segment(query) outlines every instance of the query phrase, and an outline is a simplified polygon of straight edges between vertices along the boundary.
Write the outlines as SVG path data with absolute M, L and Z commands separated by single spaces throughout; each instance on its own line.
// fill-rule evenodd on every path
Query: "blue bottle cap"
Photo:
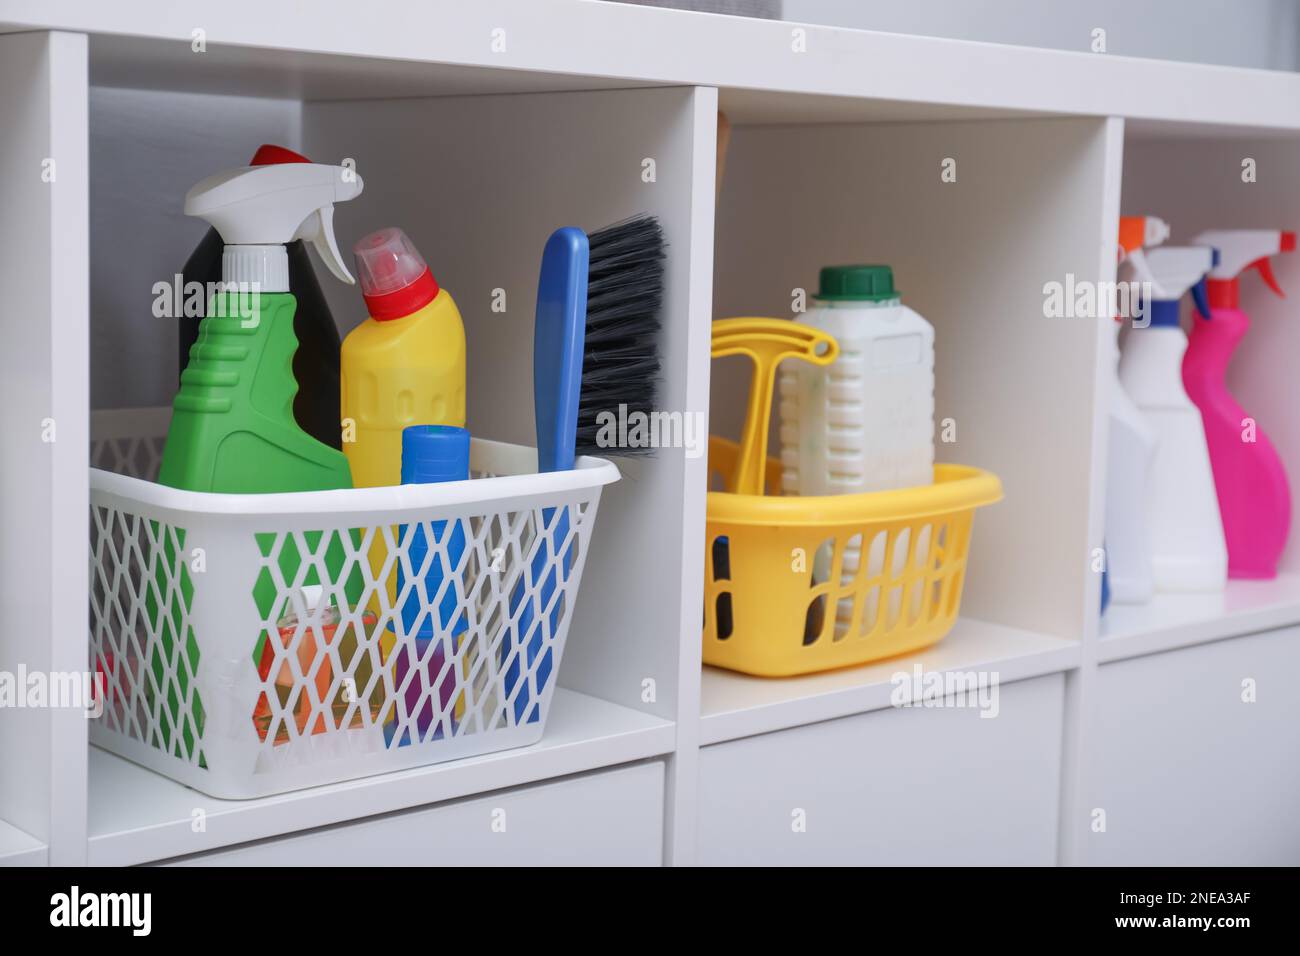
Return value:
M 466 480 L 469 476 L 470 433 L 464 428 L 442 425 L 414 425 L 404 428 L 402 436 L 401 483 L 406 484 Z

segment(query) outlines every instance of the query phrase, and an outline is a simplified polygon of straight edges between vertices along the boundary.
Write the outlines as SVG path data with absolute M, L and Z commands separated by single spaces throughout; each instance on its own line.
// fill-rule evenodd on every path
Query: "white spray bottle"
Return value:
M 1199 412 L 1183 387 L 1182 366 L 1188 340 L 1180 324 L 1179 301 L 1192 290 L 1199 310 L 1208 311 L 1201 280 L 1214 265 L 1216 250 L 1202 246 L 1156 248 L 1128 263 L 1128 270 L 1151 289 L 1145 312 L 1150 324 L 1132 329 L 1126 340 L 1119 370 L 1121 384 L 1158 435 L 1158 445 L 1146 489 L 1111 489 L 1121 497 L 1131 496 L 1143 502 L 1156 590 L 1164 592 L 1214 591 L 1223 588 L 1227 578 L 1227 552 L 1205 432 Z
M 1151 600 L 1155 589 L 1145 516 L 1145 490 L 1156 452 L 1157 434 L 1121 385 L 1118 376 L 1118 341 L 1121 325 L 1117 316 L 1103 339 L 1113 351 L 1110 367 L 1113 371 L 1110 394 L 1105 523 L 1106 568 L 1110 599 L 1113 603 L 1142 604 Z M 1125 261 L 1142 263 L 1143 249 L 1162 244 L 1170 235 L 1169 225 L 1155 216 L 1121 218 L 1120 249 Z

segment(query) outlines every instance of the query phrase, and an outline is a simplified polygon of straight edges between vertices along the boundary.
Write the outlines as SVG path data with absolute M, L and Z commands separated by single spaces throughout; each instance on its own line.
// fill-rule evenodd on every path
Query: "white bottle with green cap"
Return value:
M 841 349 L 837 360 L 825 367 L 796 362 L 784 363 L 779 379 L 779 408 L 783 491 L 800 496 L 854 494 L 930 484 L 933 480 L 934 446 L 934 329 L 924 318 L 901 302 L 889 265 L 828 266 L 820 270 L 818 293 L 799 321 L 834 335 Z M 857 575 L 862 541 L 846 542 L 842 573 L 845 584 Z M 884 565 L 884 538 L 869 543 L 869 574 L 878 574 Z M 902 572 L 911 543 L 900 535 L 890 562 L 894 574 Z M 851 619 L 852 601 L 841 601 L 837 613 L 837 636 L 844 634 Z M 830 549 L 823 548 L 815 560 L 814 577 L 825 581 L 830 564 Z M 865 608 L 860 624 L 865 632 L 875 624 L 875 606 Z M 928 542 L 919 536 L 915 546 L 916 561 L 924 561 Z M 897 601 L 891 601 L 890 616 L 898 613 Z
M 798 362 L 786 362 L 779 380 L 783 487 L 788 494 L 809 495 L 853 494 L 932 483 L 934 452 L 934 333 L 932 325 L 901 302 L 888 265 L 831 266 L 821 269 L 818 293 L 800 321 L 835 336 L 841 351 L 836 361 L 824 367 Z

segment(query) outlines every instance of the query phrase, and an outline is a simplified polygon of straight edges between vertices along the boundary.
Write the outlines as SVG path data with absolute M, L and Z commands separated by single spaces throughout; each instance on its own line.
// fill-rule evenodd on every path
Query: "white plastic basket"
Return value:
M 91 462 L 117 471 L 91 469 L 91 662 L 105 677 L 105 711 L 91 726 L 91 742 L 215 797 L 247 798 L 535 743 L 542 736 L 603 485 L 620 478 L 614 464 L 581 457 L 573 471 L 537 474 L 535 449 L 474 439 L 470 481 L 353 490 L 264 495 L 198 494 L 155 484 L 169 409 L 129 409 L 93 415 Z M 412 568 L 409 543 L 423 534 L 428 558 Z M 408 634 L 401 611 L 410 600 L 420 609 L 412 629 Z

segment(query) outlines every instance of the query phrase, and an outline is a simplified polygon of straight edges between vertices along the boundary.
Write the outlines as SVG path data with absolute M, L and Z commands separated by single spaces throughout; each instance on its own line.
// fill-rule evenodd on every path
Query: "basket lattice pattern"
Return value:
M 194 588 L 185 557 L 186 530 L 103 506 L 91 506 L 91 660 L 97 674 L 103 675 L 105 708 L 102 718 L 105 729 L 127 736 L 201 768 L 207 766 L 201 745 L 207 716 L 195 681 L 201 654 L 190 618 Z
M 92 440 L 90 455 L 90 467 L 151 481 L 156 480 L 160 468 L 165 436 L 151 435 L 136 435 Z
M 539 722 L 556 668 L 557 642 L 571 609 L 571 576 L 590 506 L 582 503 L 563 508 L 485 514 L 442 522 L 254 534 L 260 559 L 250 596 L 260 616 L 260 631 L 248 637 L 246 664 L 257 690 L 245 703 L 247 731 L 267 754 L 264 769 L 284 765 L 275 749 L 351 733 L 350 752 L 411 746 Z M 92 509 L 91 654 L 106 683 L 105 731 L 121 734 L 203 768 L 204 703 L 195 686 L 200 646 L 189 617 L 197 575 L 191 576 L 185 531 L 118 509 L 99 505 Z M 321 585 L 325 606 L 306 607 L 303 588 Z M 413 600 L 420 610 L 408 628 L 400 609 Z M 410 543 L 422 536 L 428 544 L 416 563 Z M 437 614 L 451 600 L 455 614 Z M 375 553 L 384 555 L 377 574 Z M 459 534 L 464 546 L 450 547 Z
M 555 643 L 570 606 L 568 569 L 574 567 L 586 505 L 566 509 L 576 517 L 571 528 L 557 528 L 559 509 L 488 514 L 446 522 L 426 521 L 408 525 L 258 534 L 260 561 L 253 595 L 261 620 L 261 632 L 251 650 L 261 683 L 255 711 L 257 730 L 266 748 L 340 730 L 382 730 L 385 747 L 397 747 L 496 730 L 540 720 L 542 701 L 555 669 Z M 302 588 L 323 584 L 331 606 L 339 610 L 336 624 L 302 606 Z M 414 601 L 418 608 L 415 621 L 404 625 L 400 609 Z M 410 544 L 423 536 L 428 551 L 413 561 Z M 464 548 L 450 547 L 460 537 Z

